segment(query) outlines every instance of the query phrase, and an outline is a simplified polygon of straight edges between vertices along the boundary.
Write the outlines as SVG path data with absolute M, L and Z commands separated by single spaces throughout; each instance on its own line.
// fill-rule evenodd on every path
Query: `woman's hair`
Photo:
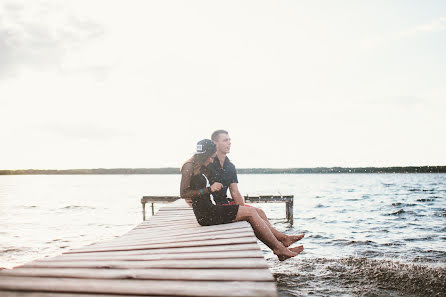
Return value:
M 195 154 L 194 156 L 194 160 L 201 165 L 203 165 L 205 162 L 212 154 L 208 155 L 210 154 Z

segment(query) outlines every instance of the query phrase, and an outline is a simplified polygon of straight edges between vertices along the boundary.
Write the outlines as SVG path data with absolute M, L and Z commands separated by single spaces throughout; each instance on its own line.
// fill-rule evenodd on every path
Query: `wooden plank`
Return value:
M 65 253 L 59 256 L 57 256 L 54 258 L 63 257 L 66 259 L 75 259 L 88 257 L 113 256 L 111 255 L 120 256 L 142 255 L 151 254 L 159 254 L 192 253 L 211 252 L 230 251 L 248 251 L 253 250 L 258 251 L 259 247 L 257 243 L 251 243 L 247 244 L 242 244 L 224 245 L 214 246 L 192 247 L 161 249 L 140 250 L 120 251 L 101 252 L 81 253 L 73 253 L 67 254 Z
M 223 239 L 243 237 L 248 237 L 253 235 L 253 232 L 248 230 L 240 230 L 239 232 L 235 231 L 232 233 L 227 232 L 223 232 L 196 234 L 185 234 L 177 236 L 173 235 L 161 236 L 157 236 L 157 234 L 153 234 L 153 237 L 125 238 L 107 241 L 108 242 L 92 244 L 87 247 L 89 248 L 94 248 L 108 246 L 120 246 L 124 245 L 128 246 L 137 245 L 152 244 L 156 244 L 174 242 L 178 243 L 183 242 L 206 240 Z
M 228 224 L 224 224 L 208 226 L 201 226 L 197 223 L 192 225 L 196 227 L 202 228 L 204 230 L 216 230 L 225 229 L 229 227 L 227 226 L 231 226 L 235 227 L 241 225 L 245 226 L 249 226 L 251 225 L 247 222 L 243 221 L 244 222 L 236 222 Z M 157 229 L 160 230 L 171 230 L 174 228 L 171 226 L 163 225 L 165 226 L 158 226 Z M 175 227 L 176 230 L 188 229 L 191 227 L 180 225 Z M 138 230 L 139 226 L 133 229 L 134 230 Z M 148 225 L 144 227 L 150 227 L 150 225 Z
M 253 232 L 250 227 L 246 227 L 231 229 L 211 230 L 213 229 L 203 229 L 198 227 L 196 228 L 182 229 L 175 232 L 175 230 L 167 230 L 163 231 L 155 230 L 148 230 L 140 231 L 137 233 L 131 233 L 125 234 L 119 237 L 114 238 L 103 242 L 109 242 L 123 240 L 142 240 L 150 238 L 158 237 L 162 238 L 171 237 L 189 237 L 198 235 L 202 235 L 225 234 L 233 232 L 240 233 Z
M 31 262 L 23 265 L 20 267 L 37 268 L 87 268 L 120 269 L 128 269 L 132 268 L 137 269 L 159 268 L 170 269 L 181 269 L 186 267 L 190 269 L 227 269 L 231 268 L 238 269 L 268 268 L 266 260 L 258 258 L 248 258 L 244 259 L 211 259 L 173 260 L 165 260 L 143 261 L 139 262 L 135 261 L 74 261 L 41 262 L 37 261 Z
M 160 218 L 153 217 L 145 221 L 147 225 L 148 224 L 152 224 L 156 222 L 166 222 L 164 223 L 170 222 L 171 227 L 172 226 L 174 222 L 181 221 L 188 221 L 188 222 L 195 218 L 195 216 L 189 216 L 191 217 L 185 216 L 181 216 L 177 215 L 179 216 L 173 216 L 168 218 L 164 217 L 160 217 Z
M 223 232 L 213 233 L 195 234 L 180 236 L 178 238 L 175 236 L 157 237 L 156 234 L 145 239 L 129 239 L 125 240 L 117 239 L 109 241 L 102 243 L 103 242 L 92 244 L 84 248 L 87 249 L 109 247 L 118 247 L 124 245 L 129 247 L 143 245 L 159 244 L 172 243 L 181 243 L 216 240 L 220 239 L 224 239 L 246 237 L 251 237 L 254 235 L 253 231 L 245 231 L 244 230 L 237 232 Z
M 240 237 L 242 238 L 220 239 L 209 241 L 184 242 L 176 243 L 171 243 L 149 244 L 145 245 L 116 247 L 84 248 L 78 249 L 71 251 L 65 253 L 77 253 L 97 251 L 121 251 L 130 250 L 153 249 L 165 248 L 188 247 L 208 246 L 217 245 L 227 245 L 231 244 L 252 243 L 257 242 L 256 238 L 250 237 Z
M 169 205 L 164 206 L 158 210 L 158 212 L 154 215 L 158 215 L 166 211 L 171 212 L 186 212 L 193 213 L 193 208 L 188 206 L 184 201 L 182 202 L 185 203 L 180 205 L 182 206 L 176 206 L 172 204 L 167 204 Z
M 247 232 L 241 232 L 216 234 L 204 235 L 199 236 L 195 235 L 187 237 L 178 237 L 171 236 L 159 238 L 149 238 L 141 240 L 136 240 L 112 241 L 105 243 L 100 243 L 89 246 L 91 248 L 114 247 L 132 247 L 136 246 L 153 244 L 176 243 L 180 243 L 194 241 L 192 242 L 204 241 L 208 241 L 222 239 L 250 237 L 254 234 L 251 230 Z
M 159 231 L 153 230 L 150 234 L 151 235 L 166 235 L 164 234 L 181 236 L 182 235 L 200 234 L 215 233 L 222 232 L 226 232 L 231 231 L 229 232 L 248 231 L 253 229 L 247 226 L 234 227 L 228 226 L 227 228 L 218 230 L 211 230 L 204 228 L 199 228 L 201 227 L 187 229 L 177 230 Z M 145 238 L 149 236 L 147 231 L 137 231 L 125 234 L 119 237 L 121 238 Z
M 74 268 L 63 269 L 55 268 L 16 268 L 18 269 L 0 271 L 0 277 L 6 276 L 37 277 L 72 278 L 120 279 L 139 279 L 162 280 L 199 280 L 203 281 L 207 280 L 216 281 L 273 281 L 274 279 L 270 272 L 265 269 L 175 269 L 177 270 L 170 269 L 96 269 Z
M 29 292 L 21 291 L 6 291 L 0 290 L 0 296 L 3 297 L 141 297 L 141 295 L 125 295 L 119 294 L 121 295 L 109 294 L 91 294 L 77 293 L 73 294 L 69 293 L 45 292 L 37 292 L 27 291 Z M 156 296 L 152 295 L 145 295 L 143 296 L 150 297 L 160 297 L 160 295 Z
M 244 196 L 245 202 L 252 203 L 259 203 L 278 202 L 283 202 L 290 201 L 294 199 L 294 196 L 292 195 L 287 195 L 283 196 L 277 195 L 263 195 L 259 196 Z
M 116 255 L 97 255 L 96 253 L 94 257 L 86 253 L 84 257 L 69 258 L 65 255 L 57 257 L 45 259 L 40 259 L 35 261 L 41 262 L 56 261 L 76 261 L 89 260 L 93 259 L 94 261 L 111 260 L 139 261 L 162 260 L 187 259 L 219 259 L 232 258 L 230 259 L 239 258 L 263 258 L 263 253 L 259 250 L 253 250 L 249 251 L 229 251 L 211 252 L 191 253 L 169 254 L 155 254 L 118 256 Z
M 166 218 L 165 214 L 167 214 L 168 212 L 169 217 L 186 217 L 194 218 L 195 216 L 193 212 L 194 211 L 186 210 L 177 211 L 175 210 L 172 210 L 168 211 L 157 211 L 159 212 L 149 218 L 150 219 L 162 218 Z
M 152 239 L 156 238 L 157 240 L 173 238 L 180 240 L 181 239 L 185 239 L 192 238 L 199 236 L 206 236 L 225 235 L 229 233 L 240 234 L 251 233 L 253 229 L 247 228 L 234 229 L 228 232 L 228 230 L 203 232 L 198 228 L 196 229 L 186 230 L 186 232 L 181 232 L 175 233 L 173 230 L 167 233 L 163 232 L 153 232 L 142 234 L 132 236 L 126 235 L 106 241 L 100 243 L 105 245 L 109 243 L 112 244 L 132 242 L 136 242 L 140 243 Z M 93 244 L 89 246 L 97 245 L 98 244 Z
M 176 226 L 173 222 L 177 223 L 178 226 L 181 226 L 181 223 L 193 224 L 197 226 L 197 227 L 200 226 L 196 220 L 195 217 L 191 218 L 193 217 L 182 220 L 177 220 L 171 219 L 173 220 L 159 219 L 149 219 L 145 221 L 141 224 L 136 227 L 137 228 L 145 227 L 149 226 L 158 225 L 169 224 L 164 226 L 168 227 L 166 226 L 173 228 L 171 227 Z
M 274 283 L 270 282 L 242 282 L 232 281 L 224 282 L 209 281 L 205 282 L 195 281 L 175 281 L 153 280 L 122 280 L 116 281 L 105 279 L 81 279 L 61 278 L 27 277 L 25 282 L 24 277 L 13 277 L 5 276 L 0 279 L 0 289 L 7 290 L 38 291 L 55 292 L 120 294 L 161 295 L 184 296 L 213 296 L 217 297 L 232 296 L 276 296 L 276 289 Z
M 183 211 L 192 210 L 192 208 L 188 206 L 184 207 L 171 207 L 167 206 L 160 209 L 158 210 L 162 212 L 169 211 L 169 212 L 172 211 Z
M 177 196 L 143 196 L 141 200 L 141 203 L 159 202 L 170 203 L 168 202 L 173 202 L 179 199 L 181 199 L 181 197 Z
M 135 228 L 140 230 L 142 229 L 147 230 L 155 229 L 159 229 L 157 228 L 168 230 L 172 230 L 173 226 L 167 223 L 155 223 L 148 225 Z M 178 230 L 192 228 L 200 227 L 200 225 L 198 223 L 194 222 L 183 222 L 174 227 L 178 229 Z
M 192 213 L 186 213 L 178 214 L 172 213 L 167 216 L 166 215 L 160 216 L 158 216 L 156 215 L 151 217 L 143 223 L 148 224 L 154 221 L 161 220 L 165 220 L 165 221 L 169 220 L 173 220 L 186 219 L 184 218 L 190 219 L 194 219 L 195 217 L 196 216 Z

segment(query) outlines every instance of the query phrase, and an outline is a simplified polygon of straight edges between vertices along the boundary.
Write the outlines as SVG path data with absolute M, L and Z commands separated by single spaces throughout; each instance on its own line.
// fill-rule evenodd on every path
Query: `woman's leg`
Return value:
M 272 232 L 276 238 L 280 241 L 287 247 L 300 240 L 304 237 L 304 234 L 296 235 L 287 235 L 282 233 L 276 229 L 272 226 L 263 210 L 260 209 L 255 207 L 251 207 L 256 210 L 259 215 L 265 222 Z
M 235 221 L 248 221 L 251 225 L 256 235 L 256 237 L 266 244 L 278 257 L 282 261 L 291 257 L 293 257 L 300 253 L 304 248 L 302 246 L 294 248 L 291 250 L 284 246 L 274 235 L 269 227 L 266 223 L 260 216 L 254 207 L 239 206 L 237 214 Z

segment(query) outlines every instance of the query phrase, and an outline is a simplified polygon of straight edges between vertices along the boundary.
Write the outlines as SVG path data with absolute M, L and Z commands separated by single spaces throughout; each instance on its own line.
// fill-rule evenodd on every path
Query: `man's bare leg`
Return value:
M 303 249 L 295 249 L 293 251 L 284 246 L 274 235 L 269 227 L 264 220 L 260 217 L 258 213 L 254 208 L 250 207 L 243 206 L 239 206 L 239 209 L 235 221 L 248 221 L 251 225 L 255 233 L 256 237 L 268 246 L 278 257 L 280 261 L 282 261 L 295 256 L 299 254 Z
M 282 233 L 276 229 L 272 226 L 263 210 L 259 209 L 260 208 L 253 207 L 257 212 L 259 215 L 266 223 L 275 237 L 285 245 L 285 247 L 289 247 L 290 246 L 294 243 L 300 240 L 304 237 L 304 234 L 296 235 L 287 235 Z

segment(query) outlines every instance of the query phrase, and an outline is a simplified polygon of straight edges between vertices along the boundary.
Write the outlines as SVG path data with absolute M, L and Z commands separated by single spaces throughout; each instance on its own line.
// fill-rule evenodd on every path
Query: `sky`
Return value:
M 238 168 L 267 167 L 345 167 L 446 165 L 446 2 L 428 0 L 328 1 L 195 1 L 101 1 L 97 0 L 55 1 L 0 1 L 0 169 L 139 168 L 178 167 L 193 154 L 196 142 L 211 135 L 215 129 L 227 129 L 233 142 L 229 157 Z

